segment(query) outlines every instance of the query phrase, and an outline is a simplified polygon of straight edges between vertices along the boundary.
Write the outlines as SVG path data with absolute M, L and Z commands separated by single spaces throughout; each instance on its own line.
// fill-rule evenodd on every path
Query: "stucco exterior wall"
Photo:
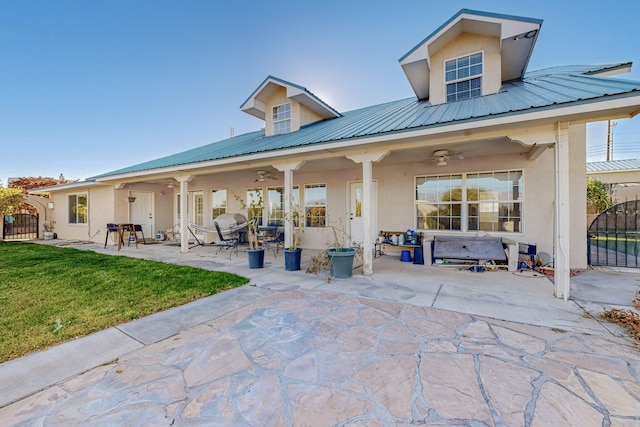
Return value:
M 439 51 L 432 55 L 430 66 L 431 74 L 429 92 L 429 99 L 432 105 L 440 104 L 446 102 L 445 79 L 444 77 L 445 61 L 466 55 L 482 51 L 483 55 L 482 94 L 484 95 L 496 93 L 500 90 L 501 84 L 501 68 L 500 41 L 497 37 L 493 37 L 466 33 L 462 33 Z
M 51 195 L 55 207 L 53 211 L 53 218 L 56 223 L 53 231 L 62 239 L 104 241 L 106 223 L 113 222 L 114 210 L 114 192 L 112 187 L 108 186 L 95 186 L 91 187 L 81 187 L 63 192 L 56 192 Z M 81 193 L 87 194 L 88 206 L 88 222 L 85 224 L 69 224 L 68 217 L 69 208 L 68 203 L 68 196 L 74 194 L 79 194 Z
M 272 111 L 273 107 L 287 103 L 291 103 L 291 132 L 299 130 L 301 126 L 318 121 L 323 120 L 321 116 L 303 105 L 286 97 L 286 89 L 281 86 L 265 103 L 266 110 L 265 119 L 265 135 L 272 136 L 274 132 L 273 129 L 273 122 Z

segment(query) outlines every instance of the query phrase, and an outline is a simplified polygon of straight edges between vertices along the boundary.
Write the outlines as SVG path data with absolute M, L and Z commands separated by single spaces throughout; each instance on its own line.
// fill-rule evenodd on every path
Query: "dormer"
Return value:
M 482 12 L 463 9 L 402 57 L 399 61 L 417 98 L 421 100 L 427 100 L 433 105 L 484 95 L 496 93 L 500 90 L 503 81 L 523 78 L 543 20 Z
M 265 122 L 265 136 L 271 136 L 298 131 L 304 125 L 327 119 L 341 117 L 339 113 L 303 87 L 269 75 L 242 105 L 241 110 Z

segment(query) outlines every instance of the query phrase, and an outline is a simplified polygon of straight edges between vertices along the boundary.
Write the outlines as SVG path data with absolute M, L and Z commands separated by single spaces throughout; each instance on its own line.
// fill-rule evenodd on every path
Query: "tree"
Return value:
M 11 179 L 9 186 L 11 188 L 17 188 L 22 189 L 24 193 L 28 193 L 28 190 L 44 187 L 67 183 L 70 182 L 61 175 L 59 179 L 48 177 L 22 177 Z
M 587 181 L 587 207 L 599 214 L 609 208 L 612 204 L 609 189 L 607 184 L 597 179 L 588 176 Z
M 0 213 L 3 215 L 9 215 L 19 210 L 22 204 L 23 200 L 23 195 L 21 189 L 12 188 L 8 188 L 0 187 Z

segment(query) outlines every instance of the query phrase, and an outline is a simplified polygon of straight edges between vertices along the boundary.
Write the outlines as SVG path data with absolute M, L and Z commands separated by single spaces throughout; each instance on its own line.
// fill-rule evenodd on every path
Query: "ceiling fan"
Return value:
M 274 176 L 269 172 L 262 170 L 255 171 L 259 177 L 254 180 L 254 182 L 265 182 L 265 179 L 270 179 L 277 180 L 278 178 Z
M 437 162 L 437 166 L 446 166 L 449 159 L 454 156 L 458 159 L 464 159 L 463 153 L 461 152 L 450 153 L 449 150 L 441 149 L 442 150 L 437 150 L 433 152 L 433 157 Z

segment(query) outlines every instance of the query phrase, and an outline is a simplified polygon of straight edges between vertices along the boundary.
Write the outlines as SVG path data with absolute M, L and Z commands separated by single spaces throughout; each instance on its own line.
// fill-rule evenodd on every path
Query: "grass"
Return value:
M 245 284 L 249 280 L 237 275 L 126 257 L 105 255 L 89 251 L 17 242 L 0 242 L 0 363 L 63 342 L 98 331 Z

